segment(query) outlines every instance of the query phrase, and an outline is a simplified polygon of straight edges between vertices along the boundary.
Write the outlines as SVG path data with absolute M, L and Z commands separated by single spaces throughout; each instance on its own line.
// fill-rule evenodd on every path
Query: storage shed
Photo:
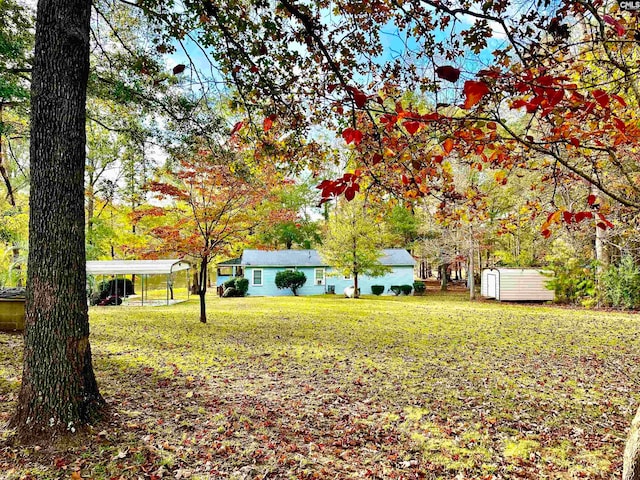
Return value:
M 488 298 L 494 298 L 500 301 L 551 301 L 555 299 L 554 291 L 550 289 L 546 286 L 550 279 L 551 272 L 545 271 L 540 269 L 508 268 L 483 269 L 481 281 L 481 296 Z

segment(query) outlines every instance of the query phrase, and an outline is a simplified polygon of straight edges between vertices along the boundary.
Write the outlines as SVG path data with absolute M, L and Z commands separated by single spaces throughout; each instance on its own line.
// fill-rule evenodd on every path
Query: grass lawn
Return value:
M 489 302 L 470 303 L 461 295 L 413 297 L 368 297 L 358 300 L 328 297 L 209 299 L 209 324 L 198 323 L 198 301 L 163 308 L 97 307 L 90 310 L 94 365 L 103 396 L 112 407 L 111 419 L 77 444 L 0 448 L 0 479 L 70 478 L 119 479 L 189 478 L 194 479 L 335 479 L 348 478 L 537 479 L 614 478 L 620 475 L 625 434 L 640 399 L 640 316 L 540 306 L 507 305 Z M 22 339 L 17 335 L 0 333 L 0 439 L 11 433 L 2 429 L 14 408 L 19 385 Z

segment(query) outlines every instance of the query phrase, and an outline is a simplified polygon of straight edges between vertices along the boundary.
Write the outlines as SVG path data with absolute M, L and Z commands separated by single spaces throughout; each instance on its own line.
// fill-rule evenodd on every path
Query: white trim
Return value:
M 326 283 L 326 272 L 325 268 L 321 267 L 317 267 L 315 268 L 314 269 L 314 285 L 317 286 L 324 286 Z M 322 270 L 322 276 L 319 278 L 317 274 L 319 270 Z
M 252 269 L 252 276 L 251 278 L 252 286 L 263 286 L 264 282 L 264 274 L 263 269 Z M 255 283 L 255 273 L 259 270 L 261 274 L 260 277 L 260 283 Z
M 138 274 L 169 274 L 177 271 L 190 269 L 190 264 L 184 260 L 176 259 L 170 259 L 166 260 L 121 260 L 99 261 L 86 261 L 86 270 L 87 274 L 95 275 Z

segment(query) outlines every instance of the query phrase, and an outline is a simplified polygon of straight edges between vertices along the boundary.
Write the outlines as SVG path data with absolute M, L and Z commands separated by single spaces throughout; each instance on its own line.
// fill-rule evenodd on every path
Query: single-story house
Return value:
M 233 265 L 242 267 L 244 275 L 249 281 L 248 295 L 261 296 L 272 296 L 293 295 L 289 289 L 278 289 L 275 284 L 275 279 L 277 272 L 289 269 L 304 272 L 307 280 L 304 286 L 298 290 L 298 295 L 311 295 L 329 293 L 342 293 L 346 287 L 353 286 L 353 278 L 339 274 L 324 262 L 316 250 L 281 250 L 277 251 L 255 250 L 245 250 L 240 260 L 239 264 L 234 261 Z M 415 260 L 405 249 L 384 249 L 380 262 L 390 267 L 392 271 L 380 277 L 370 277 L 366 275 L 358 275 L 358 281 L 361 294 L 371 294 L 371 285 L 383 285 L 387 293 L 392 285 L 412 285 L 414 280 L 414 272 Z M 218 275 L 217 286 L 232 277 L 228 275 Z M 222 262 L 216 266 L 229 267 L 231 262 Z M 227 269 L 223 273 L 230 273 Z

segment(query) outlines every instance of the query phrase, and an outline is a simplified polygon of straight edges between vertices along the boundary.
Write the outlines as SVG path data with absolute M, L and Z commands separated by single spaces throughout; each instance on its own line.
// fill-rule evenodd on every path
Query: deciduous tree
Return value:
M 26 438 L 74 431 L 94 419 L 104 405 L 93 371 L 89 338 L 89 325 L 87 311 L 84 220 L 85 113 L 87 80 L 89 71 L 89 34 L 90 2 L 79 0 L 68 2 L 56 0 L 43 0 L 38 3 L 34 60 L 31 91 L 31 173 L 29 247 L 25 333 L 24 367 L 16 415 L 12 418 L 19 437 Z
M 199 272 L 197 289 L 200 299 L 200 321 L 206 324 L 206 296 L 208 281 L 208 266 L 211 260 L 223 253 L 230 244 L 243 238 L 263 220 L 260 204 L 269 198 L 269 184 L 264 181 L 269 175 L 263 176 L 248 170 L 238 171 L 243 166 L 237 163 L 238 157 L 231 151 L 221 149 L 214 152 L 202 149 L 194 156 L 180 159 L 172 171 L 166 171 L 163 179 L 149 183 L 150 190 L 156 193 L 159 199 L 175 201 L 166 207 L 153 207 L 138 214 L 164 215 L 169 221 L 149 231 L 160 241 L 154 252 L 147 252 L 148 256 L 168 253 L 197 259 Z
M 380 259 L 384 254 L 381 250 L 384 246 L 385 232 L 379 228 L 379 222 L 375 221 L 372 213 L 366 206 L 362 200 L 354 200 L 350 202 L 341 202 L 329 219 L 325 227 L 322 244 L 319 249 L 319 253 L 326 264 L 331 266 L 340 274 L 353 277 L 355 290 L 354 297 L 359 297 L 358 284 L 358 277 L 362 274 L 374 277 L 381 276 L 390 270 L 387 266 L 381 264 Z

